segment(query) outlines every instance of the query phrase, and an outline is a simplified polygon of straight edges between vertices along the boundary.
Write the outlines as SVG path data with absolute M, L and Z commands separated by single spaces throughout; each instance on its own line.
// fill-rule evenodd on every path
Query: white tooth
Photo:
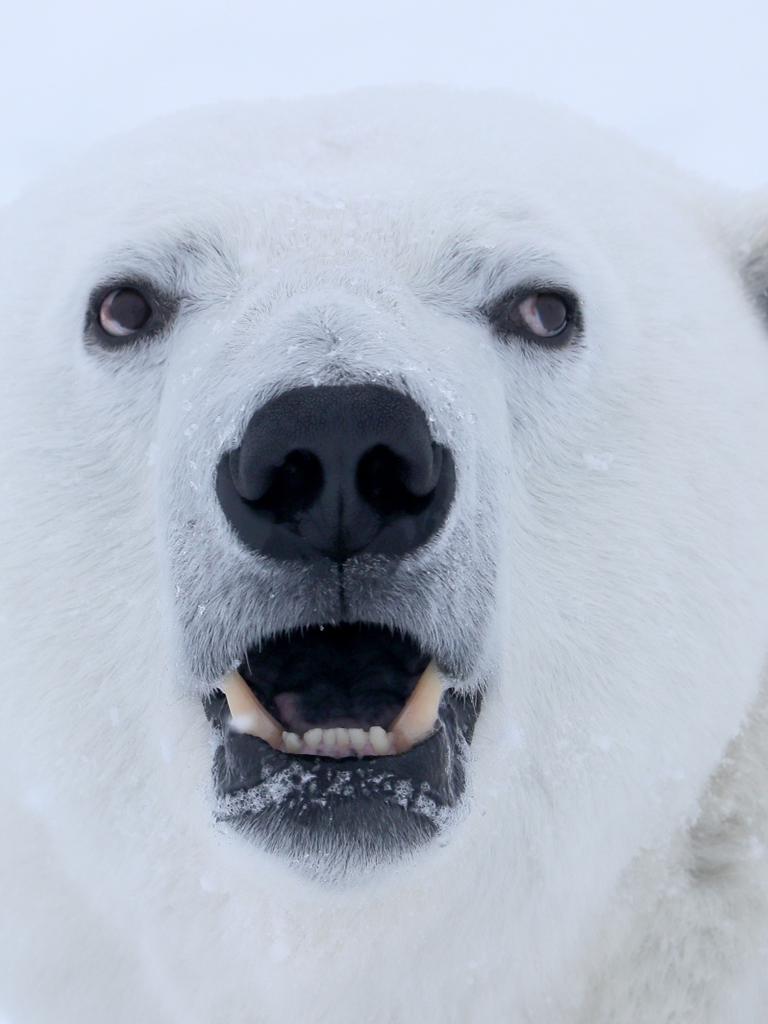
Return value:
M 370 742 L 373 749 L 376 754 L 386 754 L 389 750 L 389 738 L 386 731 L 381 726 L 373 726 L 369 731 Z
M 325 751 L 329 754 L 335 753 L 336 741 L 336 730 L 332 728 L 323 730 L 322 735 L 322 740 Z
M 364 752 L 368 739 L 368 735 L 367 731 L 359 728 L 350 728 L 348 732 L 350 743 L 352 747 L 358 754 L 362 754 Z
M 220 685 L 225 695 L 231 716 L 231 726 L 236 731 L 260 738 L 278 748 L 282 738 L 282 728 L 266 710 L 242 677 L 236 670 L 227 674 Z
M 303 740 L 305 745 L 310 752 L 314 753 L 321 743 L 323 736 L 323 730 L 319 728 L 315 728 L 304 733 Z
M 348 754 L 351 746 L 350 731 L 345 728 L 337 727 L 335 731 L 336 737 L 336 748 L 338 753 L 342 755 Z
M 443 691 L 443 682 L 434 662 L 430 662 L 410 696 L 403 709 L 390 727 L 390 731 L 395 749 L 398 753 L 406 751 L 429 735 L 434 728 Z
M 283 744 L 287 752 L 295 754 L 300 752 L 302 748 L 302 740 L 298 734 L 291 732 L 283 732 Z

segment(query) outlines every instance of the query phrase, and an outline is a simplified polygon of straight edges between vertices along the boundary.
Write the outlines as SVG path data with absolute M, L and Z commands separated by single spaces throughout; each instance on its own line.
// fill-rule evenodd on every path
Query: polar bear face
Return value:
M 399 864 L 444 843 L 443 857 L 472 841 L 478 864 L 569 872 L 575 859 L 599 882 L 685 819 L 756 695 L 766 644 L 768 480 L 760 450 L 768 433 L 768 348 L 755 294 L 762 279 L 758 253 L 739 254 L 728 233 L 737 208 L 593 128 L 503 99 L 415 96 L 408 110 L 382 97 L 199 114 L 166 122 L 92 157 L 83 169 L 11 210 L 3 247 L 7 374 L 5 476 L 12 499 L 4 528 L 6 585 L 13 590 L 8 665 L 62 666 L 48 685 L 63 707 L 65 743 L 36 717 L 28 725 L 61 771 L 104 804 L 109 782 L 84 782 L 78 744 L 96 743 L 107 776 L 130 760 L 137 787 L 192 830 L 204 828 L 200 803 L 184 795 L 213 778 L 213 818 L 310 874 L 333 878 Z M 113 758 L 104 721 L 116 706 L 124 728 Z

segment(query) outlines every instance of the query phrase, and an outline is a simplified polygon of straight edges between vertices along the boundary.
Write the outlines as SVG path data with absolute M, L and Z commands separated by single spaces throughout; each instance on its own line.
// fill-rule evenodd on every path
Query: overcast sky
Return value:
M 0 173 L 0 200 L 15 195 L 23 185 L 83 145 L 160 113 L 216 99 L 327 92 L 364 84 L 427 82 L 506 87 L 561 101 L 619 127 L 712 178 L 742 186 L 768 184 L 768 0 L 596 2 L 592 0 L 441 0 L 378 0 L 373 4 L 360 0 L 232 0 L 206 4 L 191 0 L 126 0 L 126 4 L 8 0 L 0 34 L 0 121 L 4 139 Z

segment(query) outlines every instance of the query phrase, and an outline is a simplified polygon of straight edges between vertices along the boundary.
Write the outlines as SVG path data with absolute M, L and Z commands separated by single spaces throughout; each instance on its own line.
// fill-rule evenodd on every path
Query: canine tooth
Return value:
M 341 754 L 345 754 L 349 752 L 351 745 L 349 730 L 342 727 L 337 727 L 335 731 L 335 739 L 337 752 Z
M 351 746 L 358 754 L 362 754 L 364 752 L 368 739 L 368 735 L 367 731 L 359 728 L 350 728 L 348 731 L 349 739 Z
M 396 751 L 401 753 L 427 737 L 434 727 L 437 718 L 439 706 L 443 691 L 443 682 L 433 661 L 429 663 L 401 712 L 390 727 L 390 731 Z
M 232 671 L 226 675 L 222 681 L 221 687 L 226 697 L 230 712 L 233 717 L 247 716 L 260 706 L 259 702 L 238 671 Z
M 380 754 L 386 754 L 389 750 L 389 737 L 384 729 L 379 726 L 372 726 L 369 731 L 369 736 L 371 745 L 375 753 Z
M 305 745 L 309 750 L 311 752 L 315 752 L 322 741 L 323 735 L 323 730 L 319 728 L 315 728 L 304 733 L 303 740 Z
M 287 752 L 292 753 L 299 753 L 302 748 L 302 742 L 301 738 L 298 734 L 291 732 L 283 732 L 283 743 Z
M 266 710 L 242 677 L 236 670 L 226 675 L 220 686 L 225 695 L 230 712 L 232 728 L 239 732 L 251 735 L 264 740 L 274 747 L 279 747 L 282 739 L 282 728 Z

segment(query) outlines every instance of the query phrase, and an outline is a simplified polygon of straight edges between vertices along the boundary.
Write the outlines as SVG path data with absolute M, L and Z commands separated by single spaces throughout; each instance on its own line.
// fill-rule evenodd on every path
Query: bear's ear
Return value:
M 740 270 L 748 290 L 768 324 L 768 194 L 763 193 L 758 200 L 750 202 L 739 220 L 739 227 L 737 241 L 737 252 Z

